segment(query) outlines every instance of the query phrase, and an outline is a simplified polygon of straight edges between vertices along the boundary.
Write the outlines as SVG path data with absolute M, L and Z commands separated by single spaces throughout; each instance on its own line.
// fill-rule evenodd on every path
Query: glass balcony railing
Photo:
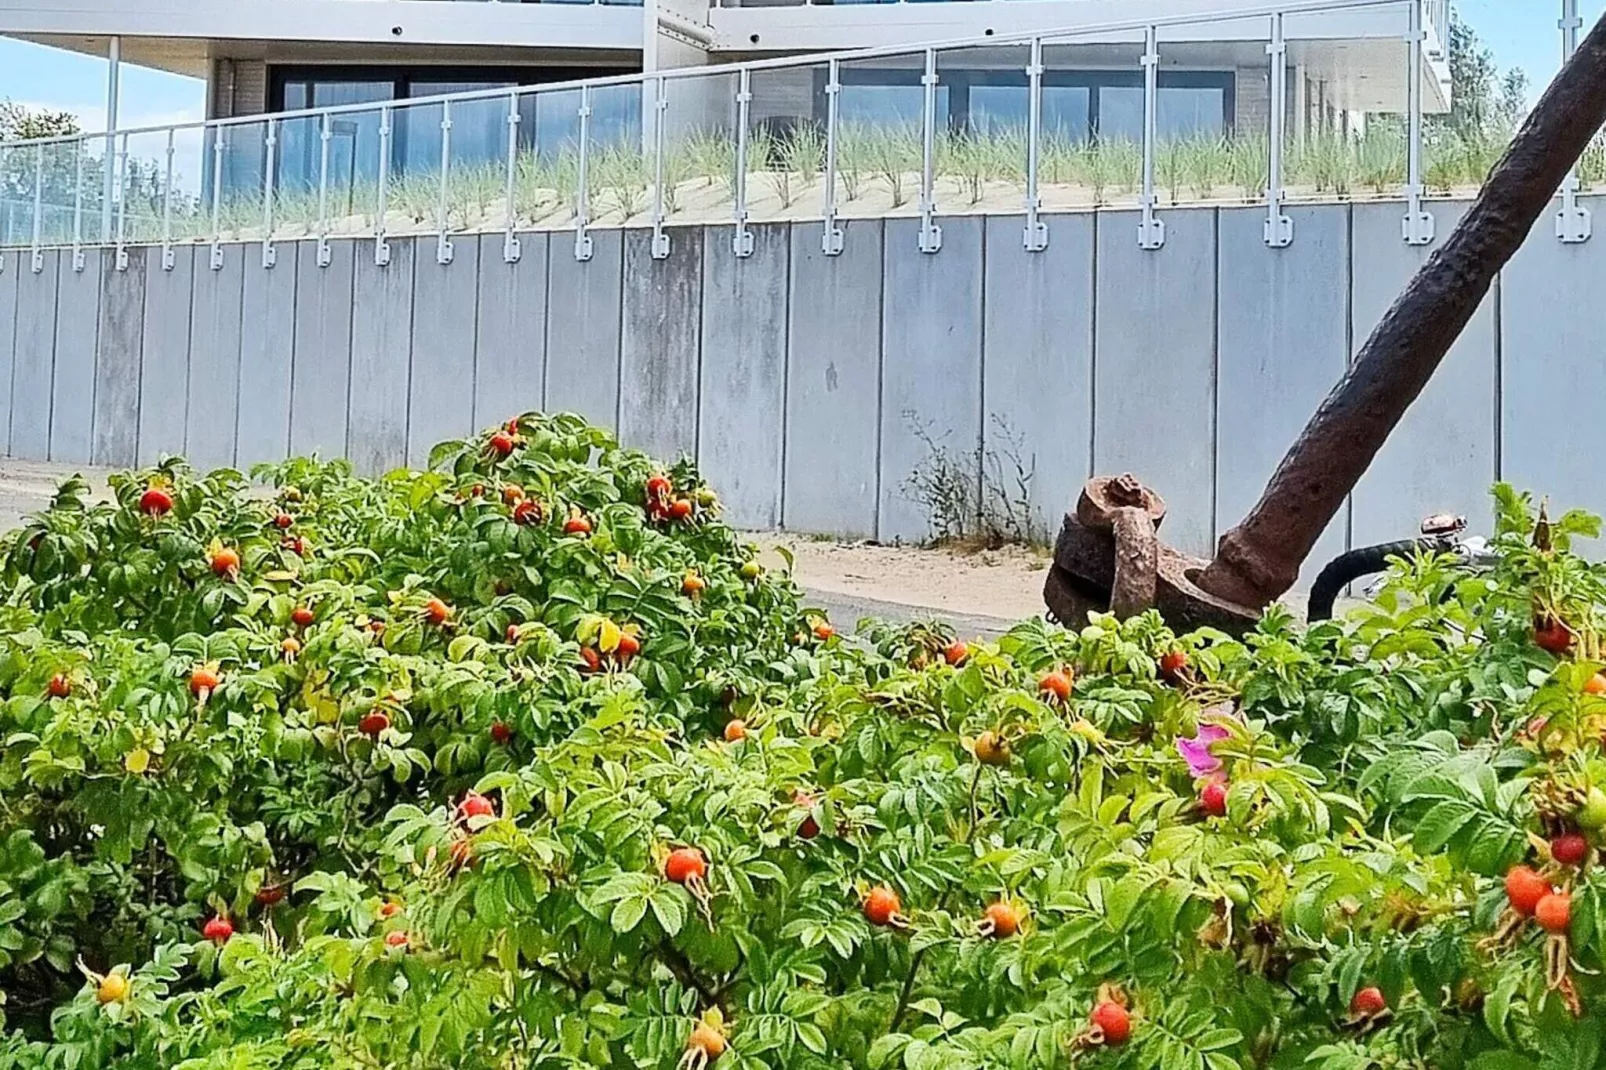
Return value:
M 1194 16 L 1131 24 L 1118 43 L 1100 26 L 1102 61 L 1090 68 L 1075 32 L 1003 34 L 929 47 L 876 49 L 394 100 L 355 99 L 299 111 L 62 139 L 0 143 L 0 248 L 210 242 L 218 263 L 222 242 L 260 243 L 267 255 L 275 241 L 368 235 L 382 255 L 388 235 L 436 235 L 447 258 L 452 234 L 505 232 L 512 251 L 518 230 L 572 230 L 577 256 L 588 248 L 586 229 L 603 224 L 652 227 L 657 248 L 669 224 L 822 219 L 828 243 L 841 217 L 920 216 L 924 241 L 939 242 L 938 216 L 954 213 L 1027 211 L 1033 235 L 1037 212 L 1128 206 L 1150 219 L 1173 204 L 1281 205 L 1298 200 L 1422 196 L 1476 187 L 1501 143 L 1454 143 L 1424 122 L 1421 94 L 1359 124 L 1338 122 L 1326 104 L 1293 114 L 1294 93 L 1265 93 L 1263 82 L 1292 76 L 1274 65 L 1246 73 L 1177 66 L 1212 19 Z M 1285 14 L 1365 9 L 1389 14 L 1403 39 L 1411 0 L 1287 0 L 1265 26 L 1281 35 Z

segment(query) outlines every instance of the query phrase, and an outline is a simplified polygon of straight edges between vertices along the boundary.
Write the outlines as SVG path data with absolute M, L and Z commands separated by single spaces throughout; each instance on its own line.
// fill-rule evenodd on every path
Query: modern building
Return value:
M 850 0 L 550 0 L 535 3 L 450 0 L 73 0 L 0 0 L 0 34 L 84 53 L 105 56 L 116 38 L 123 61 L 206 80 L 209 119 L 420 96 L 787 55 L 1043 32 L 1080 31 L 1045 51 L 1044 127 L 1084 135 L 1137 137 L 1142 117 L 1141 34 L 1087 32 L 1104 24 L 1195 16 L 1218 19 L 1163 33 L 1158 109 L 1161 132 L 1264 128 L 1269 87 L 1266 18 L 1230 18 L 1242 0 L 935 0 L 885 3 Z M 1292 14 L 1286 20 L 1290 128 L 1296 133 L 1365 112 L 1403 112 L 1406 106 L 1408 0 L 1382 5 L 1362 0 L 1353 9 Z M 978 54 L 941 77 L 939 107 L 955 125 L 1019 122 L 1026 108 L 1026 77 L 1019 58 L 1002 49 L 990 60 Z M 858 65 L 844 72 L 843 116 L 919 108 L 921 68 L 911 58 Z M 822 116 L 825 96 L 805 70 L 769 77 L 753 89 L 752 116 L 781 122 Z M 1423 0 L 1426 37 L 1423 101 L 1429 113 L 1448 108 L 1448 0 Z M 476 136 L 499 142 L 501 130 L 460 131 L 457 148 L 465 151 Z M 400 157 L 429 147 L 402 135 L 394 150 Z

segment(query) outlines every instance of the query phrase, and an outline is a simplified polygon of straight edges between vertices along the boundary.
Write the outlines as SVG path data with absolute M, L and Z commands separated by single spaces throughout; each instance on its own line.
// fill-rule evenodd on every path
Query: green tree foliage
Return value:
M 1606 826 L 1606 702 L 1599 627 L 1606 572 L 1569 551 L 1597 522 L 1573 513 L 1551 522 L 1508 488 L 1498 489 L 1500 567 L 1478 575 L 1448 556 L 1399 563 L 1375 605 L 1307 630 L 1276 609 L 1247 635 L 1173 634 L 1154 614 L 1067 629 L 1029 620 L 995 642 L 963 644 L 938 627 L 873 625 L 841 636 L 718 520 L 718 501 L 687 462 L 666 470 L 574 417 L 533 416 L 435 452 L 430 470 L 361 480 L 344 465 L 297 460 L 261 470 L 266 490 L 227 470 L 201 476 L 175 461 L 113 480 L 114 500 L 94 503 L 76 480 L 0 546 L 0 1057 L 3 1070 L 686 1068 L 852 1070 L 1157 1070 L 1584 1067 L 1600 1062 L 1606 940 L 1596 853 Z

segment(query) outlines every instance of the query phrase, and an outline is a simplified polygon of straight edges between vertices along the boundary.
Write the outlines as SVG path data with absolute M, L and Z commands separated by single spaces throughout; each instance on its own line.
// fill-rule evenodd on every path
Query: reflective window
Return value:
M 627 72 L 593 68 L 302 68 L 274 69 L 270 111 L 282 111 L 391 102 L 467 92 L 497 90 Z M 329 176 L 331 195 L 336 199 L 378 180 L 381 114 L 374 108 L 334 114 L 330 121 Z M 441 162 L 443 109 L 440 104 L 398 105 L 393 111 L 389 171 L 395 180 L 438 174 Z M 452 104 L 451 162 L 454 169 L 498 162 L 505 158 L 508 104 L 505 95 Z M 281 124 L 277 184 L 288 193 L 318 188 L 322 164 L 321 119 L 287 120 Z M 518 135 L 522 145 L 557 145 L 577 133 L 577 92 L 522 95 Z M 639 137 L 641 111 L 619 95 L 602 89 L 593 94 L 592 139 Z M 229 149 L 229 176 L 262 170 L 263 149 L 260 136 L 255 145 Z

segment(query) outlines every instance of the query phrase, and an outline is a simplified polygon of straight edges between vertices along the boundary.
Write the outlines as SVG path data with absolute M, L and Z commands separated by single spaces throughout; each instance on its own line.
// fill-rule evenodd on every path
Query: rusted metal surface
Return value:
M 1188 628 L 1207 624 L 1239 631 L 1258 619 L 1258 609 L 1234 605 L 1199 589 L 1193 578 L 1206 566 L 1206 561 L 1176 551 L 1159 540 L 1157 531 L 1166 513 L 1163 500 L 1128 474 L 1115 479 L 1095 478 L 1086 485 L 1074 511 L 1066 517 L 1055 548 L 1055 562 L 1045 582 L 1045 600 L 1054 618 L 1069 625 L 1082 623 L 1090 611 L 1113 611 L 1122 619 L 1156 606 L 1174 626 Z
M 1412 402 L 1419 395 L 1485 297 L 1497 275 L 1522 244 L 1606 118 L 1606 21 L 1603 17 L 1551 84 L 1454 232 L 1412 280 L 1281 462 L 1254 509 L 1220 541 L 1215 558 L 1207 562 L 1175 552 L 1157 539 L 1164 502 L 1130 476 L 1091 480 L 1061 533 L 1044 596 L 1052 613 L 1067 625 L 1080 623 L 1090 609 L 1112 609 L 1123 617 L 1157 606 L 1175 627 L 1209 624 L 1240 630 L 1292 586 L 1306 557 Z

